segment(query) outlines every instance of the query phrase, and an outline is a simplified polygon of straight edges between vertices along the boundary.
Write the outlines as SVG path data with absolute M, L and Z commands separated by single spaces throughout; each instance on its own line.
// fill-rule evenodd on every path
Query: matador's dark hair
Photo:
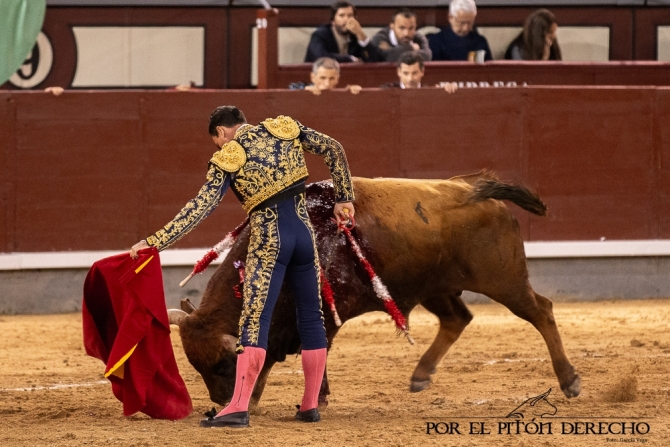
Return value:
M 214 110 L 210 116 L 209 127 L 209 134 L 212 136 L 217 136 L 216 126 L 233 127 L 238 124 L 243 124 L 247 122 L 244 113 L 235 106 L 219 106 Z

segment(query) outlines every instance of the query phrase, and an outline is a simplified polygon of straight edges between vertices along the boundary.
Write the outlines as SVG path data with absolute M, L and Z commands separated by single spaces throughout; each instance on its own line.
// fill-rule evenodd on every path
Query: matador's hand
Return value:
M 334 214 L 337 221 L 338 226 L 341 224 L 346 224 L 350 222 L 350 218 L 354 216 L 355 212 L 353 204 L 350 202 L 345 202 L 341 203 L 336 203 L 334 207 Z
M 137 251 L 147 248 L 151 248 L 150 247 L 145 240 L 141 240 L 141 241 L 132 246 L 132 247 L 129 253 L 130 255 L 133 259 L 137 259 L 138 257 Z

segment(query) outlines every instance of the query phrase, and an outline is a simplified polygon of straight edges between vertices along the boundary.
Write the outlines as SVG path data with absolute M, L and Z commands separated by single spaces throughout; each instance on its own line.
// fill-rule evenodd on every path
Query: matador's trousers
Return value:
M 238 344 L 242 346 L 257 346 L 267 350 L 269 328 L 273 310 L 278 298 L 284 277 L 289 280 L 296 305 L 297 325 L 303 350 L 327 348 L 327 343 L 321 307 L 320 288 L 320 270 L 313 229 L 306 210 L 305 193 L 301 193 L 270 207 L 252 212 L 250 216 L 250 229 L 251 233 L 247 255 L 243 291 L 244 302 L 240 322 L 240 339 Z

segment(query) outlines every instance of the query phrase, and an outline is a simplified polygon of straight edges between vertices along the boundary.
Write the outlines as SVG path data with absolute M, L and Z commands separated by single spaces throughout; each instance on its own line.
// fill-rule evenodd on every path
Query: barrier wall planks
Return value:
M 490 168 L 503 179 L 524 182 L 538 191 L 551 210 L 543 219 L 515 209 L 525 240 L 670 239 L 670 129 L 670 88 L 532 87 L 461 89 L 452 96 L 436 88 L 411 91 L 368 89 L 355 96 L 345 92 L 325 92 L 320 96 L 298 91 L 76 91 L 57 97 L 41 92 L 0 93 L 0 252 L 123 250 L 169 221 L 203 184 L 207 162 L 216 149 L 207 133 L 208 118 L 215 105 L 238 104 L 252 123 L 284 113 L 339 139 L 346 149 L 353 175 L 424 178 L 444 178 Z M 243 219 L 244 213 L 232 194 L 228 194 L 221 205 L 199 228 L 176 245 L 181 248 L 211 246 Z M 327 178 L 329 173 L 318 157 L 307 156 L 312 181 Z

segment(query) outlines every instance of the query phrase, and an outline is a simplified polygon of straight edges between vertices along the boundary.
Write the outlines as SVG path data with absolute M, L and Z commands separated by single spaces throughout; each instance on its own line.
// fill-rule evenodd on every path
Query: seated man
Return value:
M 294 90 L 306 90 L 311 92 L 316 95 L 320 95 L 323 90 L 334 90 L 339 82 L 340 72 L 340 67 L 338 62 L 333 59 L 325 57 L 321 57 L 314 62 L 312 66 L 312 71 L 310 74 L 311 84 L 306 84 L 302 82 L 291 83 L 288 88 Z M 361 90 L 361 85 L 348 85 L 345 89 L 354 94 L 358 94 Z
M 427 38 L 420 33 L 416 32 L 417 27 L 416 16 L 411 10 L 404 8 L 394 12 L 390 26 L 386 27 L 381 30 L 372 38 L 372 42 L 377 48 L 383 60 L 393 62 L 398 61 L 401 55 L 408 51 L 418 51 L 424 61 L 430 61 L 432 57 L 432 52 L 429 47 Z
M 397 74 L 399 81 L 383 85 L 382 88 L 393 88 L 410 89 L 423 88 L 422 79 L 425 73 L 425 68 L 423 59 L 419 52 L 406 52 L 399 58 L 397 65 Z M 448 93 L 454 93 L 457 89 L 457 84 L 452 82 L 444 82 L 437 85 Z
M 331 22 L 318 27 L 311 36 L 304 62 L 312 62 L 321 57 L 328 57 L 341 62 L 376 62 L 381 60 L 375 47 L 362 29 L 360 24 L 355 17 L 355 7 L 347 1 L 338 1 L 331 6 Z
M 484 60 L 493 60 L 492 55 L 487 40 L 474 29 L 474 24 L 477 11 L 474 0 L 452 0 L 449 9 L 449 26 L 442 29 L 440 33 L 434 34 L 428 36 L 429 44 L 433 54 L 433 60 L 451 60 L 455 61 L 462 60 L 476 60 L 476 57 L 470 56 L 470 53 L 484 51 Z

